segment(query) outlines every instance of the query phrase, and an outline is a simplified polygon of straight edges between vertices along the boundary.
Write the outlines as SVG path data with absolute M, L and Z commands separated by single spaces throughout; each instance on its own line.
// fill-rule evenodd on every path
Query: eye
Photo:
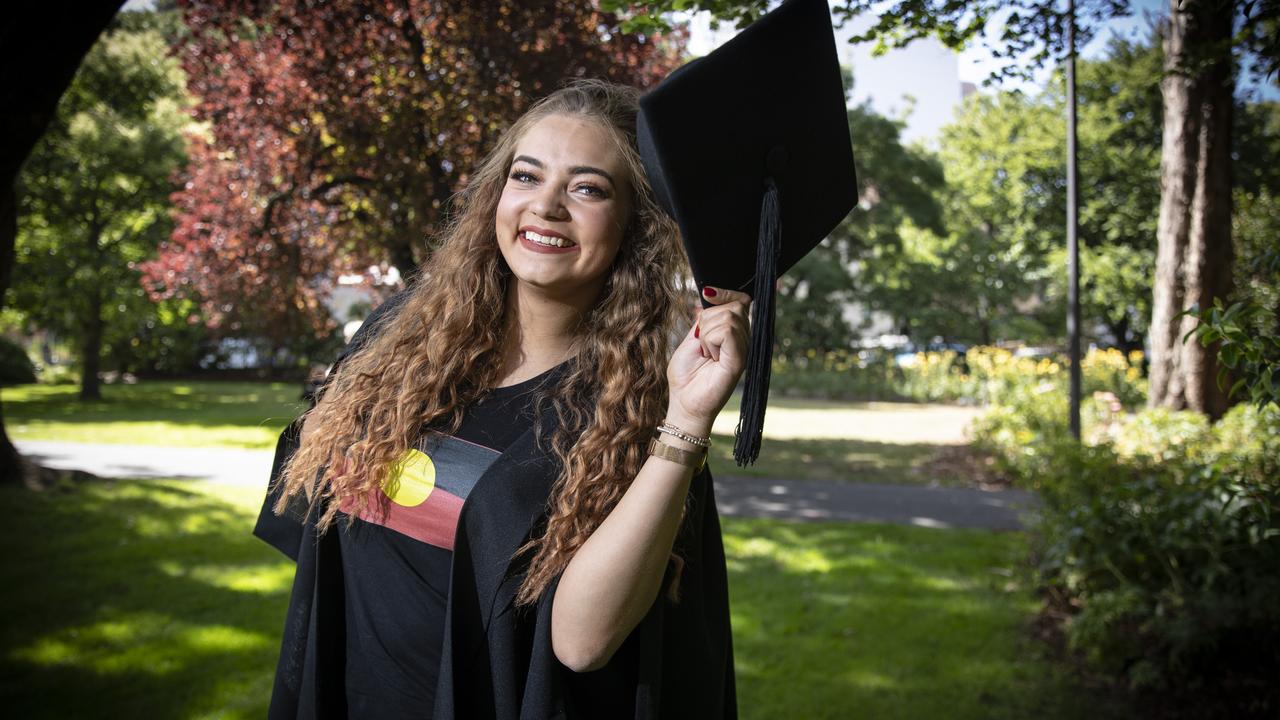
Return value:
M 518 183 L 525 184 L 536 182 L 538 178 L 533 174 L 524 170 L 513 170 L 509 176 L 510 179 Z
M 575 187 L 575 191 L 585 194 L 591 197 L 600 198 L 609 198 L 608 191 L 597 185 L 590 183 L 581 183 Z

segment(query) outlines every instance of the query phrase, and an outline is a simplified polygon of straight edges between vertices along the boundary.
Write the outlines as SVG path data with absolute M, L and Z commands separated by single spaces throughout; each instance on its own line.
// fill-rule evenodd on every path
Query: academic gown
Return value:
M 685 560 L 678 603 L 665 597 L 670 566 L 658 599 L 609 664 L 597 671 L 577 674 L 562 665 L 553 654 L 551 639 L 551 608 L 558 575 L 534 607 L 516 608 L 513 601 L 525 568 L 510 561 L 517 548 L 543 527 L 547 497 L 557 473 L 553 456 L 538 447 L 531 428 L 511 445 L 480 478 L 462 508 L 455 539 L 446 622 L 434 713 L 436 720 L 532 720 L 599 717 L 602 698 L 634 697 L 635 718 L 736 719 L 737 715 L 725 561 L 711 473 L 705 468 L 692 479 L 688 512 L 675 541 Z M 300 510 L 277 517 L 272 511 L 280 469 L 297 445 L 296 427 L 288 428 L 278 442 L 269 491 L 253 533 L 298 563 L 268 715 L 272 718 L 346 718 L 343 570 L 337 528 L 321 535 Z M 555 429 L 555 414 L 548 410 L 541 419 L 548 438 Z

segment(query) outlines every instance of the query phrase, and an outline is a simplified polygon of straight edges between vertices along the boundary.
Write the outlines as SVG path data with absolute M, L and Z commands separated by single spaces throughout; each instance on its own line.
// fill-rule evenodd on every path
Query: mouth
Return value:
M 547 248 L 567 249 L 577 247 L 576 243 L 558 234 L 545 230 L 524 227 L 517 234 L 518 238 L 536 246 Z

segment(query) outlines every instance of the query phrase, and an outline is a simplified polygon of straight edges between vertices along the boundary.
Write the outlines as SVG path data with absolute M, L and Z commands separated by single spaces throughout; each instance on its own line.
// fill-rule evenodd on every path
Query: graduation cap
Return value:
M 709 54 L 680 67 L 639 101 L 638 146 L 657 199 L 678 223 L 698 289 L 708 285 L 748 292 L 753 297 L 752 327 L 734 456 L 740 466 L 758 458 L 771 370 L 776 280 L 833 230 L 856 203 L 857 188 L 844 91 L 827 0 L 788 0 Z

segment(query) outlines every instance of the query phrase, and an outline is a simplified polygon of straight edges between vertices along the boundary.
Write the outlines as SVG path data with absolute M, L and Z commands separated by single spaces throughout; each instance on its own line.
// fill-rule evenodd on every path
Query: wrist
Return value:
M 687 413 L 676 407 L 669 407 L 664 420 L 691 435 L 710 438 L 714 418 L 701 418 Z

